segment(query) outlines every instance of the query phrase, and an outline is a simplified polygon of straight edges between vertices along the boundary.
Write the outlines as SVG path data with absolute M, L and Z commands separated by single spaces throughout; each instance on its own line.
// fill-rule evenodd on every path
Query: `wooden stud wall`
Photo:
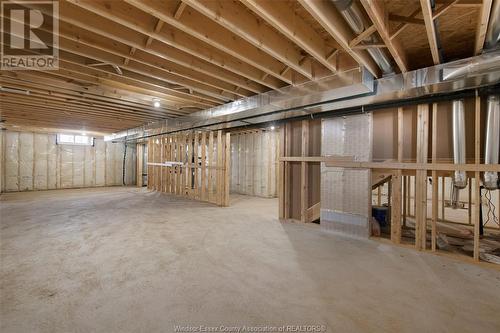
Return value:
M 479 189 L 481 173 L 487 171 L 500 172 L 500 165 L 492 165 L 482 164 L 481 152 L 484 136 L 481 129 L 484 125 L 484 117 L 482 117 L 481 99 L 478 95 L 471 101 L 466 101 L 466 110 L 470 111 L 469 115 L 473 114 L 473 129 L 468 128 L 467 141 L 473 139 L 473 148 L 468 141 L 468 158 L 466 164 L 455 165 L 449 158 L 438 156 L 444 151 L 443 144 L 447 144 L 447 139 L 442 137 L 442 132 L 448 130 L 440 115 L 445 110 L 436 103 L 418 105 L 416 109 L 398 108 L 394 122 L 395 136 L 397 148 L 393 151 L 396 158 L 366 162 L 358 162 L 341 157 L 311 156 L 304 152 L 291 155 L 290 123 L 284 124 L 280 142 L 279 185 L 280 219 L 289 219 L 290 206 L 289 185 L 291 183 L 289 165 L 299 162 L 302 166 L 322 162 L 329 166 L 356 169 L 370 169 L 376 173 L 392 174 L 389 187 L 391 207 L 391 241 L 396 244 L 401 242 L 401 228 L 407 224 L 407 217 L 415 217 L 415 249 L 436 251 L 437 221 L 446 222 L 444 211 L 445 177 L 450 177 L 455 170 L 462 170 L 468 172 L 470 192 L 468 201 L 476 200 L 476 208 L 472 211 L 469 203 L 469 222 L 464 225 L 473 225 L 474 239 L 473 259 L 479 261 L 479 211 L 478 207 L 480 195 Z M 411 122 L 403 121 L 404 112 L 415 112 L 416 118 Z M 301 179 L 302 191 L 307 183 L 307 179 Z M 441 198 L 439 191 L 439 181 L 441 177 L 442 189 Z M 431 244 L 426 243 L 429 231 L 431 235 Z M 431 189 L 430 194 L 431 201 L 427 200 L 429 185 Z M 302 200 L 300 205 L 302 213 L 305 206 Z M 431 205 L 430 216 L 427 211 L 427 205 Z M 442 207 L 439 217 L 439 206 L 440 202 Z M 415 147 L 403 147 L 409 144 Z M 408 136 L 413 137 L 407 142 Z M 304 126 L 303 132 L 308 129 Z M 414 198 L 412 206 L 411 198 Z
M 177 195 L 197 200 L 210 202 L 220 206 L 229 206 L 230 146 L 230 133 L 218 132 L 187 132 L 153 137 L 148 140 L 148 189 Z
M 304 120 L 284 123 L 280 128 L 279 151 L 278 155 L 281 159 L 293 155 L 302 157 L 303 159 L 296 161 L 288 161 L 280 160 L 278 167 L 278 187 L 279 209 L 279 218 L 285 220 L 289 219 L 304 222 L 311 222 L 319 219 L 320 211 L 320 172 L 319 163 L 315 161 L 307 161 L 307 157 L 312 154 L 317 155 L 321 153 L 321 119 L 314 120 Z

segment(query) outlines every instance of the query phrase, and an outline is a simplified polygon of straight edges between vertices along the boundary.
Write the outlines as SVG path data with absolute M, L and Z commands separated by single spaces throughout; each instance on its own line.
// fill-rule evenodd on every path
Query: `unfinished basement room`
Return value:
M 260 332 L 395 332 L 500 333 L 500 0 L 95 0 L 1 1 L 0 141 L 0 333 L 137 332 Z

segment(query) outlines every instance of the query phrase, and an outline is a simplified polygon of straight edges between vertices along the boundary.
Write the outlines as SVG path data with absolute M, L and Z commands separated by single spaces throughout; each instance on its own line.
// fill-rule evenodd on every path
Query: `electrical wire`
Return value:
M 491 190 L 486 190 L 484 197 L 486 199 L 486 203 L 488 207 L 488 210 L 486 220 L 483 225 L 487 225 L 491 220 L 494 224 L 500 225 L 499 219 L 496 215 L 496 208 L 491 199 Z

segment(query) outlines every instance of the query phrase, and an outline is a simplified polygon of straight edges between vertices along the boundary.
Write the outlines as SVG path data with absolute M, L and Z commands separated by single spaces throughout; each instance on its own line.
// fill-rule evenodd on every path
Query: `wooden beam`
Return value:
M 376 27 L 379 34 L 399 68 L 403 73 L 408 71 L 406 56 L 399 42 L 395 39 L 391 40 L 388 29 L 386 17 L 386 10 L 382 1 L 368 0 L 361 0 L 361 2 L 371 20 Z
M 305 51 L 314 57 L 314 59 L 333 72 L 337 72 L 336 64 L 328 60 L 327 55 L 327 48 L 323 39 L 311 26 L 310 24 L 304 21 L 288 3 L 281 1 L 251 0 L 242 0 L 243 3 L 254 12 L 275 28 L 281 33 L 296 44 Z
M 482 204 L 481 200 L 480 183 L 480 172 L 476 170 L 475 175 L 475 180 L 474 191 L 475 201 L 474 224 L 474 244 L 473 257 L 475 261 L 479 261 L 480 239 L 480 222 L 481 224 L 480 215 L 480 207 Z M 479 165 L 481 160 L 480 156 L 481 140 L 481 97 L 476 95 L 475 100 L 475 138 L 474 142 L 475 152 L 475 164 Z
M 223 78 L 222 74 L 227 70 L 274 89 L 284 86 L 283 82 L 270 76 L 264 80 L 261 78 L 264 72 L 233 57 L 199 41 L 183 32 L 169 28 L 169 32 L 164 28 L 162 33 L 153 33 L 147 23 L 152 18 L 147 13 L 138 13 L 133 17 L 121 10 L 116 11 L 111 8 L 107 8 L 102 2 L 84 2 L 77 0 L 60 2 L 60 12 L 63 13 L 62 20 L 107 37 L 116 39 L 142 49 L 144 37 L 150 35 L 159 42 L 151 45 L 147 52 L 190 66 L 194 66 L 205 71 L 218 71 L 222 73 L 215 77 Z M 215 70 L 200 59 L 219 67 Z M 116 2 L 112 4 L 119 7 L 120 3 Z M 95 15 L 89 15 L 90 11 Z M 199 47 L 200 43 L 204 47 Z
M 295 48 L 291 48 L 290 44 L 280 36 L 271 31 L 266 31 L 264 26 L 258 26 L 257 21 L 247 17 L 245 13 L 237 3 L 227 2 L 222 6 L 217 2 L 200 2 L 192 0 L 185 0 L 187 6 L 181 19 L 177 20 L 173 17 L 172 10 L 166 10 L 165 6 L 174 5 L 168 2 L 160 3 L 154 0 L 126 0 L 126 2 L 147 13 L 164 21 L 170 25 L 220 50 L 252 65 L 292 85 L 291 78 L 280 76 L 279 72 L 284 63 L 309 79 L 312 79 L 311 70 L 299 65 L 300 53 Z M 224 14 L 226 9 L 230 10 L 232 5 L 239 7 L 228 14 Z M 252 30 L 244 27 L 253 22 Z M 238 23 L 228 26 L 229 22 Z M 255 31 L 253 27 L 260 27 Z M 266 32 L 259 33 L 262 29 Z M 188 7 L 196 9 L 195 11 Z M 212 20 L 216 20 L 218 24 Z
M 222 205 L 227 208 L 230 204 L 230 188 L 231 166 L 231 143 L 230 134 L 229 132 L 225 134 L 225 145 L 224 149 L 225 153 L 224 162 L 224 181 L 223 192 L 222 197 L 223 195 L 223 201 Z
M 403 23 L 397 27 L 390 37 L 391 40 L 398 36 L 404 29 L 410 25 L 409 23 Z M 419 14 L 421 13 L 421 8 L 419 4 L 418 8 L 413 11 L 408 17 L 413 18 L 414 18 Z
M 445 177 L 441 177 L 441 200 L 442 204 L 441 209 L 441 219 L 444 220 L 445 220 L 445 192 L 446 194 L 445 187 L 446 184 Z
M 352 40 L 349 43 L 349 47 L 352 48 L 356 46 L 361 42 L 373 34 L 376 30 L 376 29 L 375 25 L 372 25 L 366 29 L 360 34 Z
M 426 246 L 427 218 L 427 170 L 417 170 L 416 175 L 416 186 L 415 197 L 416 203 L 415 220 L 415 247 L 419 250 L 424 250 Z M 428 155 L 428 125 L 429 109 L 428 104 L 420 104 L 417 108 L 417 163 L 426 163 Z
M 384 48 L 388 47 L 384 44 L 378 43 L 373 43 L 369 44 L 359 44 L 353 47 L 354 50 L 366 50 L 372 48 Z
M 100 81 L 113 85 L 125 86 L 131 90 L 135 88 L 146 89 L 152 95 L 159 95 L 164 98 L 186 104 L 197 105 L 203 108 L 215 106 L 220 104 L 213 101 L 209 98 L 202 98 L 195 94 L 191 94 L 174 89 L 175 87 L 160 79 L 145 76 L 141 74 L 126 70 L 125 75 L 117 75 L 114 71 L 103 68 L 91 68 L 85 65 L 85 60 L 81 56 L 77 56 L 61 51 L 60 63 L 60 67 L 68 71 L 90 76 Z
M 419 19 L 415 18 L 411 15 L 410 16 L 406 16 L 398 15 L 393 13 L 389 13 L 389 17 L 388 17 L 390 21 L 400 22 L 419 25 L 424 25 L 425 23 L 423 19 Z
M 433 61 L 435 65 L 440 63 L 440 57 L 438 48 L 437 44 L 437 40 L 434 22 L 433 19 L 432 10 L 430 0 L 419 0 L 422 8 L 422 13 L 424 18 L 426 30 L 432 56 Z
M 82 48 L 79 41 L 74 41 L 61 36 L 59 38 L 59 45 L 60 49 L 77 55 L 113 65 L 122 67 L 122 74 L 119 76 L 131 76 L 131 72 L 150 78 L 160 80 L 187 88 L 198 92 L 200 98 L 214 102 L 234 100 L 246 96 L 234 92 L 234 85 L 223 89 L 229 93 L 225 96 L 221 95 L 220 90 L 220 85 L 214 87 L 202 81 L 203 79 L 198 80 L 189 76 L 182 76 L 162 68 L 150 66 L 144 63 L 140 64 L 131 61 L 128 65 L 122 65 L 122 56 L 117 56 L 107 50 L 106 51 L 86 44 L 84 49 Z M 64 56 L 69 57 L 69 54 L 61 53 L 61 58 Z M 183 94 L 188 97 L 191 94 Z
M 147 95 L 119 88 L 115 86 L 111 87 L 96 79 L 91 85 L 84 86 L 61 80 L 58 76 L 52 74 L 62 73 L 69 78 L 77 76 L 74 72 L 68 72 L 61 68 L 57 71 L 43 72 L 38 71 L 28 72 L 16 72 L 16 73 L 5 71 L 0 72 L 0 76 L 3 82 L 20 86 L 24 89 L 30 90 L 34 90 L 38 89 L 47 91 L 47 94 L 53 95 L 59 93 L 75 98 L 79 97 L 98 100 L 108 101 L 114 104 L 131 106 L 146 109 L 163 114 L 162 110 L 155 110 L 151 105 L 151 95 L 158 97 L 158 99 L 172 114 L 177 115 L 187 114 L 187 112 L 178 110 L 182 106 L 166 99 L 151 92 Z
M 308 181 L 308 166 L 306 162 L 301 162 L 301 222 L 307 222 L 307 209 L 309 208 L 308 195 L 309 182 Z M 305 157 L 309 155 L 309 120 L 302 120 L 301 137 L 302 141 L 301 150 L 301 155 Z
M 397 170 L 392 174 L 391 190 L 392 194 L 391 213 L 391 240 L 398 245 L 401 241 L 401 221 L 402 217 L 401 207 L 403 204 L 403 214 L 406 214 L 406 201 L 405 203 L 406 196 L 402 191 L 402 183 L 404 181 L 402 174 L 402 170 Z M 399 106 L 397 113 L 398 124 L 397 131 L 398 135 L 397 158 L 398 162 L 403 162 L 403 146 L 404 130 L 403 108 Z M 406 186 L 403 186 L 403 190 L 405 190 Z
M 282 161 L 278 161 L 278 168 L 277 173 L 278 185 L 277 193 L 278 191 L 278 211 L 279 219 L 281 220 L 285 218 L 285 175 L 284 171 L 286 162 Z M 277 147 L 278 152 L 277 154 L 279 159 L 285 157 L 285 146 L 286 142 L 285 137 L 285 129 L 286 125 L 283 125 L 279 130 L 279 141 Z
M 60 50 L 59 54 L 60 60 L 59 66 L 63 68 L 74 67 L 75 63 L 81 69 L 85 67 L 84 73 L 89 72 L 96 73 L 103 72 L 107 73 L 102 78 L 108 80 L 112 78 L 116 81 L 122 82 L 126 82 L 131 79 L 142 84 L 151 84 L 157 86 L 153 90 L 161 89 L 160 90 L 168 91 L 168 94 L 175 98 L 174 96 L 180 97 L 187 101 L 191 101 L 198 100 L 195 103 L 202 101 L 208 106 L 214 106 L 210 103 L 220 104 L 217 98 L 221 98 L 220 93 L 213 93 L 213 97 L 208 95 L 199 93 L 191 94 L 177 91 L 173 89 L 174 85 L 166 80 L 170 80 L 166 76 L 162 75 L 157 76 L 152 69 L 147 67 L 135 68 L 129 66 L 123 70 L 123 75 L 119 75 L 111 68 L 101 67 L 89 67 L 88 62 L 94 63 L 98 61 L 119 65 L 122 59 L 93 48 L 94 53 L 91 60 L 82 50 L 78 43 L 60 38 Z M 29 52 L 29 54 L 38 54 L 33 52 Z M 139 86 L 136 82 L 133 86 Z M 71 62 L 74 64 L 69 64 Z
M 454 6 L 459 0 L 454 0 L 444 4 L 443 5 L 435 10 L 433 14 L 433 20 L 437 19 L 439 17 L 444 14 Z
M 46 87 L 40 88 L 40 86 L 35 83 L 21 82 L 4 78 L 2 81 L 5 86 L 21 89 L 25 89 L 30 91 L 30 97 L 36 97 L 43 98 L 50 101 L 53 100 L 62 101 L 71 105 L 75 102 L 80 103 L 80 105 L 102 106 L 104 110 L 115 110 L 119 113 L 124 112 L 125 114 L 133 112 L 135 115 L 142 116 L 148 116 L 152 118 L 161 118 L 170 117 L 169 113 L 146 105 L 133 103 L 126 101 L 120 102 L 98 96 L 89 95 L 81 95 L 75 92 L 54 88 L 47 89 Z M 11 94 L 13 98 L 14 98 L 22 102 L 23 98 L 17 94 Z
M 404 120 L 403 107 L 398 107 L 397 113 L 398 125 L 398 140 L 397 145 L 398 143 L 397 154 L 397 158 L 398 162 L 403 162 L 403 158 L 404 158 L 403 154 L 404 144 Z
M 436 170 L 433 170 L 432 173 L 432 213 L 431 236 L 431 247 L 432 251 L 436 251 L 437 231 L 438 209 L 438 186 L 439 182 Z M 433 103 L 432 106 L 432 163 L 437 163 L 437 144 L 438 134 L 437 113 L 438 111 L 437 107 L 437 103 Z
M 174 14 L 174 18 L 178 20 L 181 18 L 183 12 L 186 7 L 187 6 L 185 2 L 181 1 L 176 9 Z
M 207 163 L 206 162 L 207 158 L 206 151 L 207 147 L 206 146 L 206 132 L 201 132 L 201 180 L 200 178 L 201 184 L 201 190 L 200 197 L 201 195 L 201 200 L 204 201 L 207 199 L 206 192 L 206 180 L 207 176 L 206 174 L 207 172 L 206 167 Z
M 402 204 L 401 199 L 402 193 L 401 188 L 402 174 L 401 170 L 398 170 L 393 173 L 391 182 L 390 183 L 390 187 L 391 197 L 390 201 L 391 213 L 391 239 L 394 243 L 399 244 L 401 240 L 401 206 Z
M 331 35 L 340 46 L 344 50 L 357 62 L 368 69 L 375 77 L 379 77 L 381 73 L 380 69 L 368 53 L 364 50 L 353 50 L 348 44 L 356 37 L 350 28 L 332 3 L 319 0 L 298 0 L 300 3 L 315 20 Z
M 414 163 L 406 162 L 360 162 L 354 161 L 352 156 L 312 156 L 308 157 L 294 156 L 279 157 L 279 161 L 292 162 L 300 162 L 304 161 L 309 162 L 322 162 L 329 167 L 354 168 L 385 170 L 395 170 L 399 169 L 406 170 L 426 170 L 430 171 L 434 170 L 439 171 L 454 171 L 458 170 L 462 171 L 473 172 L 477 171 L 482 172 L 489 171 L 496 172 L 500 172 L 500 164 L 464 164 L 442 163 L 422 163 L 418 162 Z
M 477 55 L 482 52 L 488 26 L 489 19 L 492 5 L 492 0 L 483 0 L 481 8 L 479 13 L 477 29 L 476 28 L 475 43 L 474 54 Z

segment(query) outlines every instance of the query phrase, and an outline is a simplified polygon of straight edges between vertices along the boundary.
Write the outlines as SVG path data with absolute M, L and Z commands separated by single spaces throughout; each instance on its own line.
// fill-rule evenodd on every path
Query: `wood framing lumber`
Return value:
M 437 44 L 437 40 L 435 26 L 432 14 L 432 10 L 430 0 L 419 0 L 422 8 L 422 14 L 424 18 L 426 30 L 432 56 L 433 61 L 435 65 L 440 63 L 440 57 L 438 48 Z
M 391 39 L 389 34 L 389 30 L 387 25 L 385 3 L 381 1 L 369 0 L 361 0 L 361 2 L 371 20 L 376 27 L 377 31 L 384 42 L 399 68 L 403 73 L 408 71 L 408 67 L 406 57 L 404 52 L 399 42 L 395 39 Z

